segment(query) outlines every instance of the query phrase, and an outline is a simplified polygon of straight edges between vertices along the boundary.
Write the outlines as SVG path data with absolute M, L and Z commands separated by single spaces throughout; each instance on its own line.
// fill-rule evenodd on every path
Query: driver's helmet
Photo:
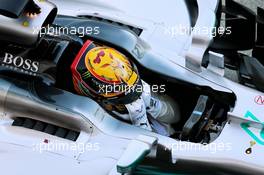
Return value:
M 78 94 L 86 96 L 90 96 L 102 102 L 115 105 L 122 104 L 128 104 L 138 99 L 142 92 L 135 90 L 138 85 L 141 86 L 141 81 L 135 64 L 124 55 L 118 51 L 110 47 L 104 46 L 100 46 L 95 44 L 91 41 L 87 41 L 79 52 L 71 66 L 71 70 L 72 72 L 74 89 Z

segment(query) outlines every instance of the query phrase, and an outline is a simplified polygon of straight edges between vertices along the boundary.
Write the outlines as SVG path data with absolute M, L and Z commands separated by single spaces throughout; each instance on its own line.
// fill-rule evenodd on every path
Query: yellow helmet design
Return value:
M 137 99 L 141 94 L 132 90 L 131 89 L 141 83 L 136 66 L 124 55 L 118 51 L 112 48 L 104 46 L 97 46 L 91 41 L 87 41 L 76 57 L 71 67 L 73 78 L 74 87 L 77 92 L 83 95 L 96 97 L 102 100 L 104 99 L 111 103 L 116 104 L 127 104 Z
M 98 47 L 91 49 L 86 56 L 85 63 L 87 68 L 92 75 L 96 77 L 103 82 L 109 83 L 113 83 L 118 84 L 125 83 L 129 86 L 133 86 L 136 81 L 138 77 L 137 73 L 133 71 L 133 68 L 131 64 L 127 58 L 119 52 L 111 48 L 107 47 Z

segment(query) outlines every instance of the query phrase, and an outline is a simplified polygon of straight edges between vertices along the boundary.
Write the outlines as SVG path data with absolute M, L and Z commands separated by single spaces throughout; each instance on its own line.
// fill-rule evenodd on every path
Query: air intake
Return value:
M 15 126 L 22 127 L 38 131 L 46 133 L 52 135 L 69 140 L 74 141 L 75 141 L 78 139 L 80 132 L 78 132 L 68 129 L 64 128 L 54 125 L 50 124 L 40 121 L 32 119 L 26 118 L 15 118 L 13 124 L 12 122 L 12 126 Z
M 128 25 L 118 22 L 117 22 L 107 19 L 101 17 L 97 17 L 88 15 L 79 15 L 79 17 L 88 18 L 88 19 L 96 21 L 100 21 L 106 23 L 116 26 L 126 29 L 130 31 L 138 36 L 140 36 L 141 32 L 142 34 L 142 29 Z

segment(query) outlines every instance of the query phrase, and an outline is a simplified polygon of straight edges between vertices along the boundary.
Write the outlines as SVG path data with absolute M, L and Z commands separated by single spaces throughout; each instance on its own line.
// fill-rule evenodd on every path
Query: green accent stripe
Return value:
M 261 139 L 257 136 L 249 129 L 250 125 L 249 121 L 248 123 L 241 123 L 240 125 L 245 132 L 253 139 L 259 144 L 264 146 L 264 141 L 260 140 L 263 139 L 264 139 L 264 128 L 260 131 L 260 135 Z M 263 124 L 264 126 L 264 123 L 259 120 L 254 114 L 249 111 L 248 110 L 244 117 L 246 118 L 250 118 L 255 121 Z

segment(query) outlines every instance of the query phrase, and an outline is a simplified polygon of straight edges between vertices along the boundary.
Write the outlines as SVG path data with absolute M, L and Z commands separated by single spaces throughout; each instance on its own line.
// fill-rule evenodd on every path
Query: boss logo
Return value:
M 30 71 L 35 73 L 38 72 L 39 68 L 39 62 L 30 60 L 31 59 L 24 59 L 23 57 L 19 56 L 15 56 L 9 53 L 5 53 L 4 59 L 3 59 L 2 63 L 4 63 L 4 64 L 13 66 L 17 68 L 23 69 L 27 71 Z

